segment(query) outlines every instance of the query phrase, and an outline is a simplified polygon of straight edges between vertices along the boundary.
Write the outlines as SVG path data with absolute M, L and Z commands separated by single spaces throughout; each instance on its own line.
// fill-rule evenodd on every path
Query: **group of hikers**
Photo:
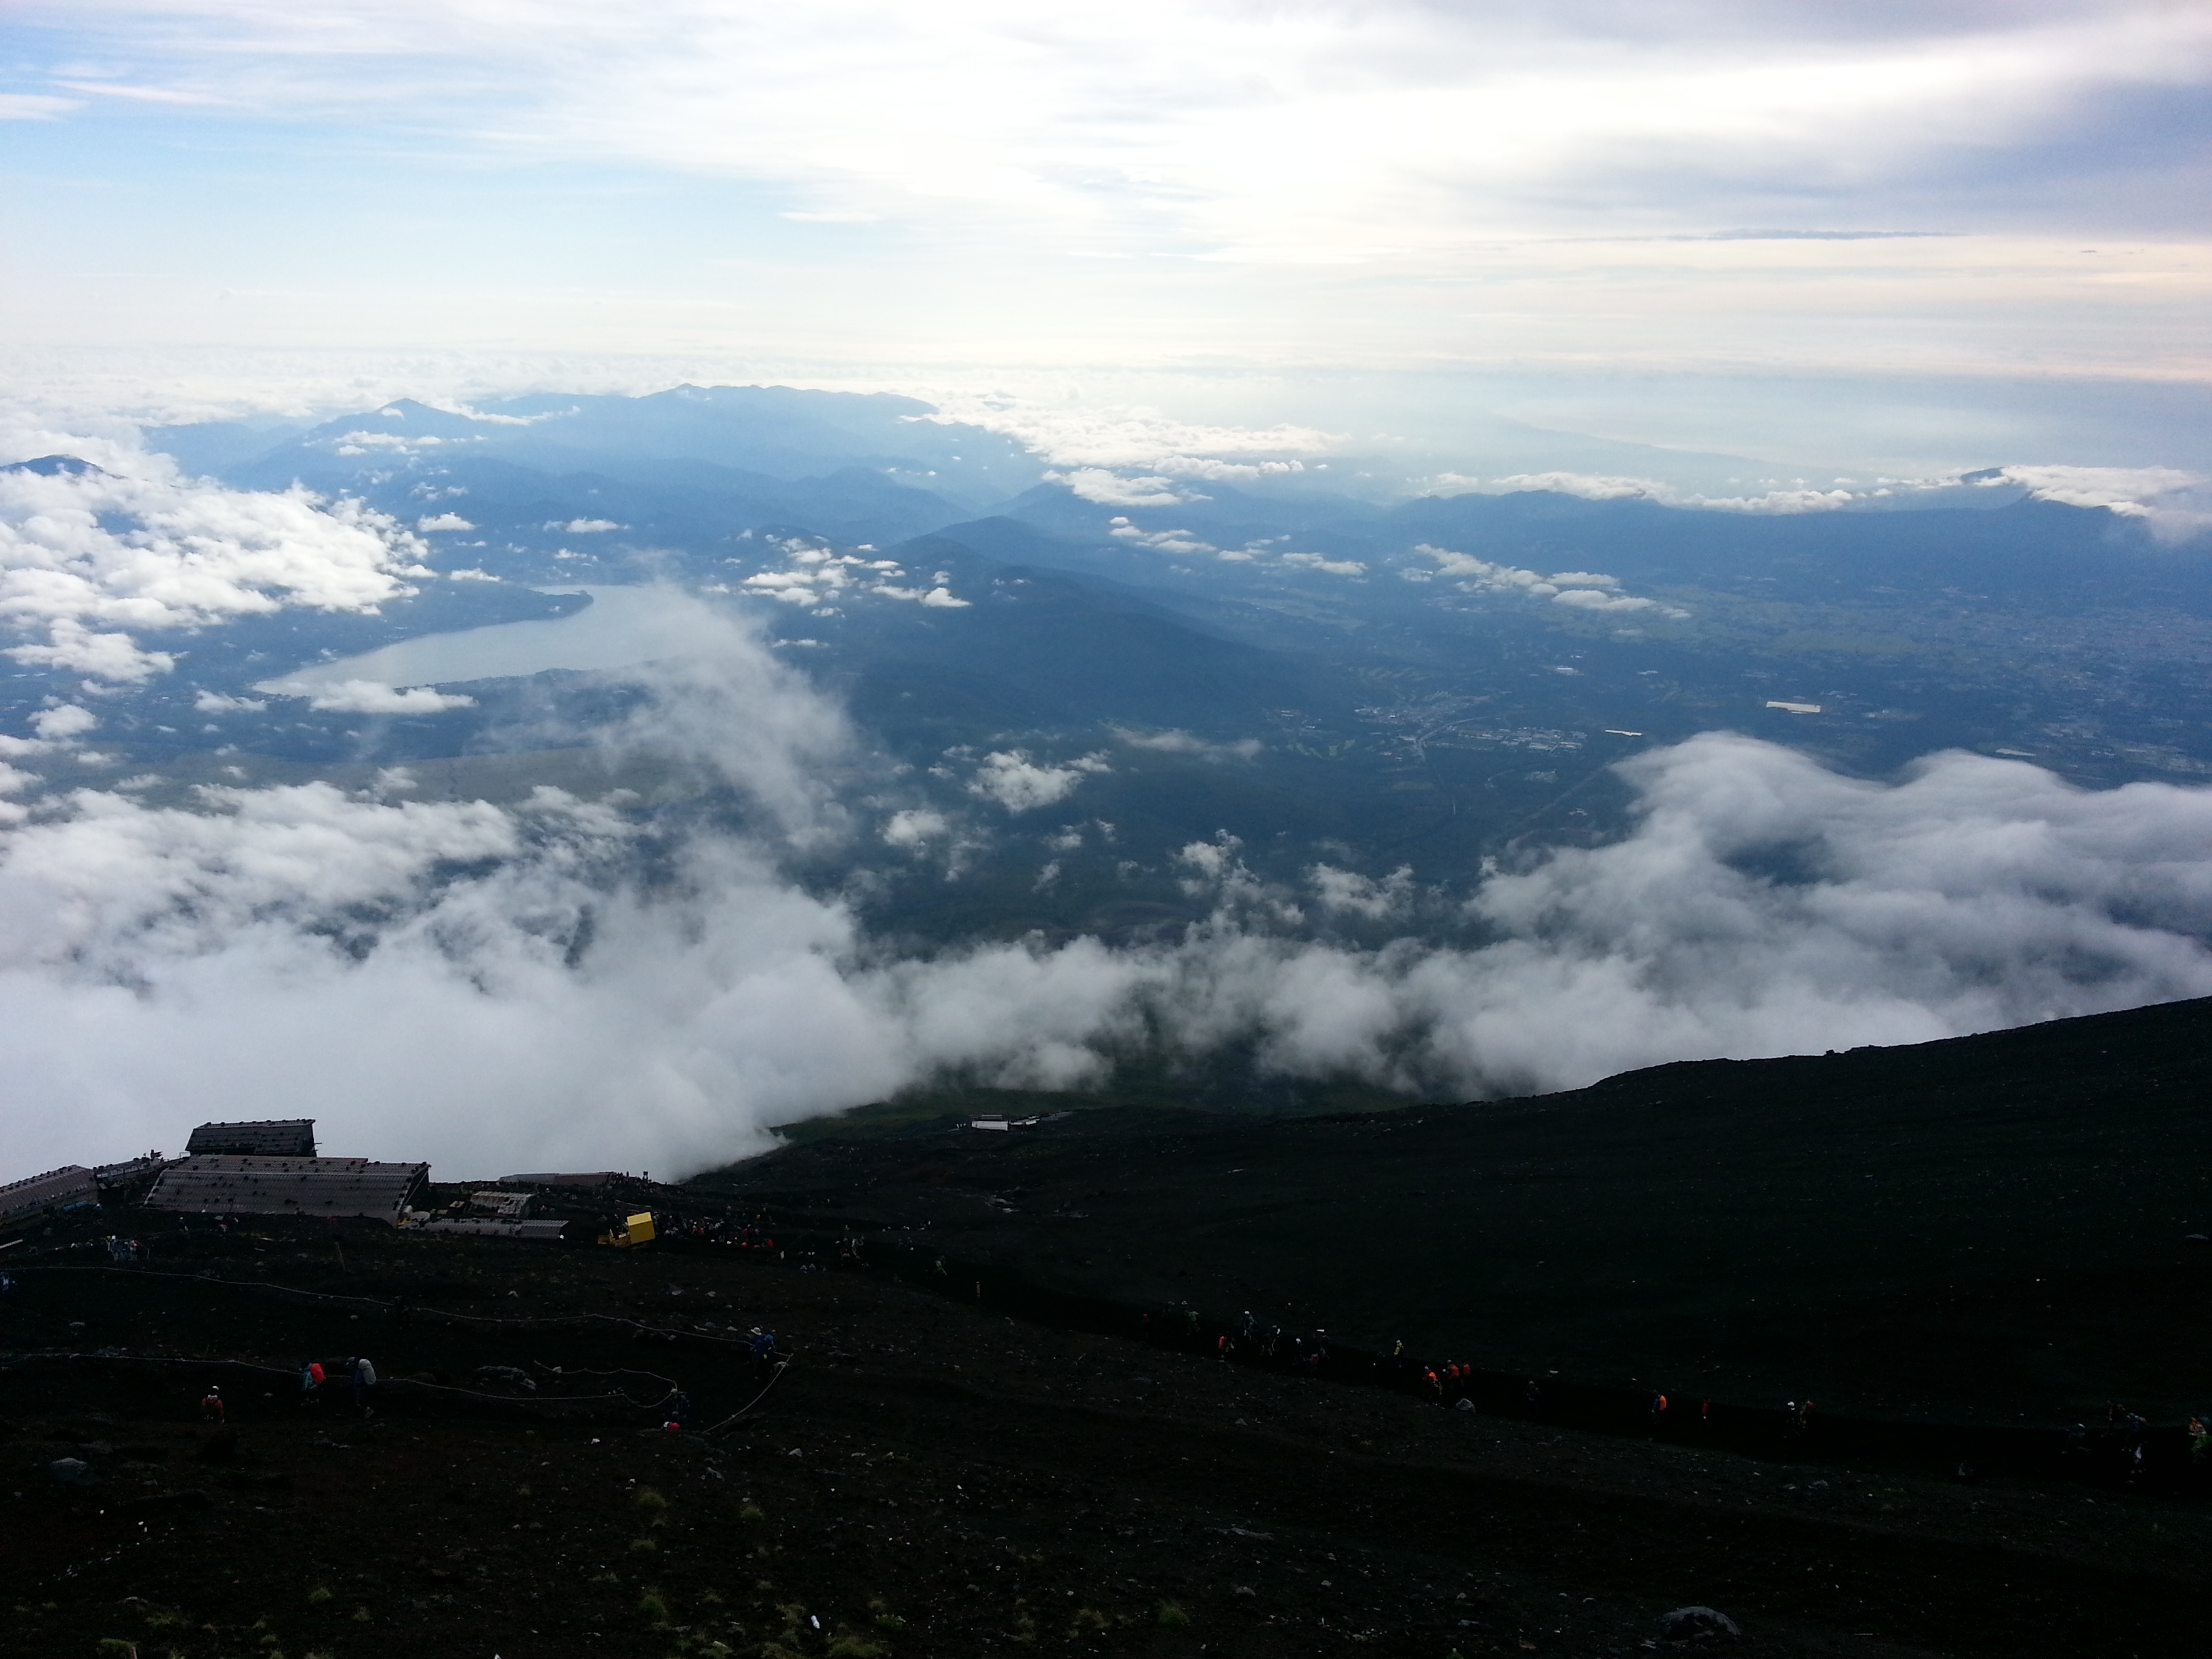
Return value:
M 2120 1401 L 2109 1402 L 2102 1433 L 2093 1433 L 2087 1425 L 2076 1422 L 2066 1431 L 2063 1450 L 2067 1461 L 2089 1468 L 2099 1467 L 2130 1483 L 2142 1480 L 2157 1457 L 2160 1433 L 2144 1416 Z M 2185 1427 L 2186 1467 L 2198 1481 L 2212 1476 L 2212 1432 L 2201 1414 L 2192 1414 Z
M 349 1384 L 351 1407 L 365 1419 L 374 1415 L 378 1379 L 374 1365 L 366 1356 L 355 1356 L 339 1363 L 336 1371 Z M 312 1358 L 303 1363 L 299 1374 L 301 1403 L 309 1407 L 318 1406 L 325 1397 L 325 1390 L 334 1383 L 333 1369 Z M 227 1422 L 228 1407 L 220 1385 L 210 1385 L 200 1401 L 203 1421 L 220 1426 Z

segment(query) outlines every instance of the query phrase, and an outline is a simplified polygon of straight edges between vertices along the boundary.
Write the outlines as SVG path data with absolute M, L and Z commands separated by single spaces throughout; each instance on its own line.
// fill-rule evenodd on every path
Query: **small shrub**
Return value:
M 845 1634 L 836 1637 L 828 1644 L 827 1652 L 830 1659 L 883 1659 L 888 1651 L 883 1645 L 856 1635 Z
M 115 1659 L 137 1659 L 137 1650 L 135 1644 L 122 1638 L 102 1638 L 98 1644 L 98 1652 L 104 1656 L 113 1656 Z
M 317 1586 L 308 1593 L 306 1599 L 308 1605 L 317 1606 L 326 1602 L 332 1599 L 332 1593 L 326 1586 Z
M 366 1606 L 358 1606 L 350 1616 L 353 1622 L 371 1623 L 371 1613 Z
M 874 1613 L 871 1622 L 878 1628 L 892 1633 L 908 1628 L 908 1621 L 899 1615 L 888 1612 Z
M 635 1506 L 644 1510 L 659 1510 L 668 1508 L 666 1500 L 656 1489 L 641 1486 L 633 1493 L 632 1501 Z
M 658 1552 L 659 1547 L 656 1541 L 649 1538 L 640 1538 L 632 1540 L 628 1547 L 631 1553 L 647 1553 Z
M 756 1504 L 749 1503 L 739 1509 L 738 1519 L 741 1522 L 749 1524 L 757 1524 L 766 1522 L 765 1513 Z
M 638 1609 L 641 1613 L 657 1623 L 665 1623 L 670 1619 L 669 1609 L 665 1601 L 657 1594 L 648 1591 L 639 1598 Z
M 1077 1638 L 1101 1633 L 1109 1628 L 1109 1622 L 1099 1610 L 1087 1607 L 1078 1609 L 1069 1631 L 1070 1638 Z
M 1187 1627 L 1191 1622 L 1188 1614 L 1180 1604 L 1164 1601 L 1157 1605 L 1155 1611 L 1156 1622 L 1162 1626 L 1175 1628 Z

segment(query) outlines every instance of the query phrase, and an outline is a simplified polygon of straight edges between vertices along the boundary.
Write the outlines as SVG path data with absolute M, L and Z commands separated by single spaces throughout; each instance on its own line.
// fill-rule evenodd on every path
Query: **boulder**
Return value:
M 1733 1638 L 1741 1636 L 1741 1627 L 1730 1618 L 1713 1607 L 1699 1605 L 1688 1605 L 1671 1610 L 1662 1616 L 1660 1622 L 1663 1638 L 1675 1642 L 1720 1638 Z

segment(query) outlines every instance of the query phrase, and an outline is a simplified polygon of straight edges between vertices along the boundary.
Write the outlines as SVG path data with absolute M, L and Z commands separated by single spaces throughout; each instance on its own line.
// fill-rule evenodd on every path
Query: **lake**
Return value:
M 566 617 L 499 624 L 408 640 L 354 656 L 307 665 L 256 685 L 255 690 L 277 696 L 305 696 L 350 681 L 371 681 L 398 688 L 531 675 L 551 670 L 601 670 L 627 667 L 678 653 L 698 640 L 702 624 L 714 615 L 705 602 L 677 588 L 661 586 L 579 586 L 540 591 L 588 593 L 592 603 Z

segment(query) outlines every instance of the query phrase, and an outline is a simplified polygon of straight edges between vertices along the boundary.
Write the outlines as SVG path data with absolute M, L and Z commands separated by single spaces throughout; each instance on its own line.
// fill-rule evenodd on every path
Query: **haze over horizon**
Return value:
M 10 11 L 0 91 L 10 204 L 0 309 L 0 1027 L 33 1085 L 1 1173 L 179 1138 L 192 1112 L 287 1115 L 315 1093 L 358 1150 L 696 1166 L 761 1145 L 763 1126 L 950 1079 L 1072 1088 L 1175 1071 L 1191 1089 L 1471 1095 L 1569 1085 L 1662 1059 L 1898 1042 L 2212 991 L 2212 10 L 2156 3 L 1565 4 L 673 4 L 617 12 L 555 0 L 346 0 L 305 11 L 247 0 L 36 0 Z M 377 649 L 490 627 L 579 631 L 549 592 L 652 583 L 665 639 L 412 684 L 356 668 Z
M 1110 7 L 674 4 L 620 13 L 554 0 L 278 7 L 233 0 L 96 0 L 14 9 L 4 82 L 12 220 L 2 342 L 15 350 L 108 353 L 107 379 L 229 403 L 543 389 L 643 391 L 708 378 L 982 390 L 1005 376 L 1033 400 L 1156 404 L 1184 418 L 1360 430 L 1465 426 L 1470 402 L 1547 425 L 1680 447 L 1840 465 L 2169 465 L 2201 459 L 2208 337 L 2206 82 L 2212 22 L 2202 8 L 2111 0 L 1851 6 L 1714 3 L 1249 5 L 1173 0 Z M 118 371 L 114 347 L 155 360 Z

